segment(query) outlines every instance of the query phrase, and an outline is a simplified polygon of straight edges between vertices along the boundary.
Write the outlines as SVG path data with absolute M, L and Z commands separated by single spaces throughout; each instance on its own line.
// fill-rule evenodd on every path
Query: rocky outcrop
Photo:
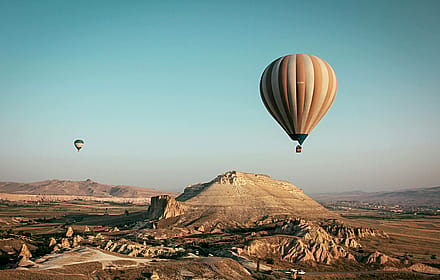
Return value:
M 347 239 L 342 239 L 343 241 L 343 245 L 347 246 L 345 247 L 353 248 L 357 248 L 361 247 L 361 244 L 355 239 L 345 238 Z
M 53 237 L 51 237 L 50 240 L 49 244 L 49 248 L 50 248 L 56 245 L 57 243 L 55 238 Z
M 63 250 L 67 250 L 72 248 L 79 247 L 84 240 L 83 236 L 77 234 L 77 235 L 73 236 L 73 229 L 72 231 L 70 226 L 68 232 L 70 236 L 71 237 L 66 237 L 59 239 L 58 240 L 53 237 L 50 238 L 49 245 L 49 249 L 52 249 L 52 252 L 57 252 Z M 94 240 L 94 238 L 96 237 L 92 236 Z
M 410 270 L 413 271 L 421 273 L 437 275 L 440 275 L 440 269 L 438 268 L 432 267 L 421 263 L 417 263 L 409 267 Z
M 280 259 L 294 263 L 311 261 L 319 263 L 330 264 L 339 259 L 355 260 L 354 256 L 343 246 L 342 246 L 333 238 L 321 228 L 316 228 L 310 227 L 307 233 L 303 237 L 280 235 L 270 236 L 256 239 L 242 249 L 237 250 L 242 254 L 261 259 L 272 257 L 280 258 Z
M 19 256 L 20 257 L 24 259 L 28 259 L 32 257 L 32 255 L 30 251 L 25 243 L 23 243 L 20 251 Z
M 22 267 L 31 266 L 35 263 L 29 260 L 32 256 L 31 252 L 30 251 L 25 243 L 23 243 L 19 254 L 19 259 L 18 266 Z
M 359 227 L 350 227 L 340 223 L 336 223 L 326 224 L 324 223 L 320 225 L 328 232 L 334 236 L 340 238 L 352 239 L 356 238 L 361 239 L 365 238 L 374 237 L 388 238 L 388 236 L 385 232 L 378 230 L 369 228 Z
M 367 256 L 367 258 L 364 258 L 364 263 L 368 264 L 383 265 L 390 262 L 395 262 L 395 263 L 399 262 L 399 260 L 388 256 L 378 251 L 375 251 Z
M 244 176 L 240 176 L 241 174 L 240 172 L 232 171 L 228 172 L 225 172 L 227 173 L 218 176 L 213 180 L 209 183 L 228 184 L 237 186 L 242 185 L 246 185 L 248 181 L 249 180 L 246 180 Z
M 160 280 L 160 278 L 157 272 L 155 271 L 154 270 L 151 276 L 151 280 Z
M 161 246 L 151 246 L 128 241 L 124 239 L 121 239 L 116 241 L 109 240 L 102 243 L 100 247 L 105 250 L 112 252 L 116 252 L 122 254 L 135 257 L 162 258 L 170 258 L 176 256 L 181 256 L 186 254 L 185 249 L 181 248 L 176 248 Z
M 182 215 L 184 212 L 184 207 L 172 197 L 168 195 L 162 195 L 151 198 L 151 204 L 148 209 L 148 218 L 153 220 L 158 219 L 165 219 Z
M 66 233 L 66 237 L 72 237 L 74 233 L 74 232 L 71 226 L 69 226 L 67 232 Z
M 73 238 L 72 247 L 78 247 L 80 244 L 84 239 L 82 236 L 78 235 L 77 235 Z
M 248 245 L 238 249 L 241 254 L 262 259 L 269 257 L 273 258 L 277 258 L 294 263 L 311 261 L 316 263 L 331 264 L 340 259 L 351 261 L 359 261 L 366 264 L 376 264 L 380 265 L 390 262 L 397 262 L 398 260 L 390 258 L 379 252 L 368 255 L 358 256 L 356 250 L 361 247 L 360 239 L 367 237 L 382 238 L 387 235 L 381 232 L 368 228 L 357 228 L 346 225 L 338 221 L 330 221 L 317 223 L 300 219 L 279 220 L 273 218 L 263 220 L 257 223 L 259 226 L 253 229 L 251 236 L 254 237 Z
M 60 244 L 56 244 L 53 248 L 52 252 L 58 252 L 62 250 L 63 249 Z
M 67 239 L 69 238 L 62 238 L 61 245 L 62 248 L 66 248 L 67 249 L 71 248 L 71 244 L 69 240 Z

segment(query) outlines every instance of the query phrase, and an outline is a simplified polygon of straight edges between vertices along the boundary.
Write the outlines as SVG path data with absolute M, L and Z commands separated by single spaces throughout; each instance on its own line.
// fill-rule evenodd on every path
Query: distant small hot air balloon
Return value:
M 281 57 L 272 62 L 263 72 L 260 83 L 260 91 L 262 100 L 266 108 L 273 117 L 290 137 L 293 141 L 298 141 L 299 145 L 296 148 L 296 152 L 300 153 L 302 149 L 301 145 L 312 130 L 324 116 L 334 101 L 337 87 L 336 75 L 330 65 L 322 59 L 312 55 L 302 54 L 295 54 Z
M 84 146 L 84 141 L 80 139 L 78 139 L 74 141 L 74 145 L 75 147 L 78 151 L 79 153 L 80 149 Z

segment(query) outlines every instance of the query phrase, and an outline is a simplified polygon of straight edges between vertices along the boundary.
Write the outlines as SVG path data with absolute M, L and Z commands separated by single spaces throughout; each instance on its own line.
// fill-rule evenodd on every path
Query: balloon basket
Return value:
M 301 145 L 297 145 L 296 148 L 296 153 L 301 153 L 302 152 L 302 148 Z

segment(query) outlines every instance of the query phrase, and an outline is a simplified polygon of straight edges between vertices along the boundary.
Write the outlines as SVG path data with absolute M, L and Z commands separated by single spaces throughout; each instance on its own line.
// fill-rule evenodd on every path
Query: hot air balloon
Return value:
M 80 149 L 84 146 L 84 141 L 80 139 L 78 139 L 74 141 L 74 145 L 75 147 L 78 151 L 79 153 Z
M 301 146 L 306 138 L 327 112 L 334 101 L 337 87 L 337 82 L 335 73 L 329 64 L 320 58 L 312 55 L 302 54 L 294 54 L 281 57 L 277 59 L 267 66 L 262 75 L 260 83 L 260 92 L 262 100 L 266 108 L 273 117 L 290 137 L 294 141 L 298 141 L 299 145 L 296 148 L 296 152 L 301 152 L 302 148 Z

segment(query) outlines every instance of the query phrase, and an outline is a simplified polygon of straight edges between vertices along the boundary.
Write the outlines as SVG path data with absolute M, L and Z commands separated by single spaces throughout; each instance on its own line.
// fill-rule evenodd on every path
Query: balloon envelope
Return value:
M 78 139 L 74 141 L 74 145 L 77 150 L 79 151 L 84 145 L 84 141 L 80 139 Z
M 327 112 L 332 104 L 336 95 L 337 83 L 336 76 L 329 64 L 320 58 L 312 55 L 302 54 L 295 54 L 281 57 L 272 62 L 263 72 L 260 83 L 260 91 L 261 97 L 266 108 L 273 117 L 293 140 L 297 141 L 301 144 Z

